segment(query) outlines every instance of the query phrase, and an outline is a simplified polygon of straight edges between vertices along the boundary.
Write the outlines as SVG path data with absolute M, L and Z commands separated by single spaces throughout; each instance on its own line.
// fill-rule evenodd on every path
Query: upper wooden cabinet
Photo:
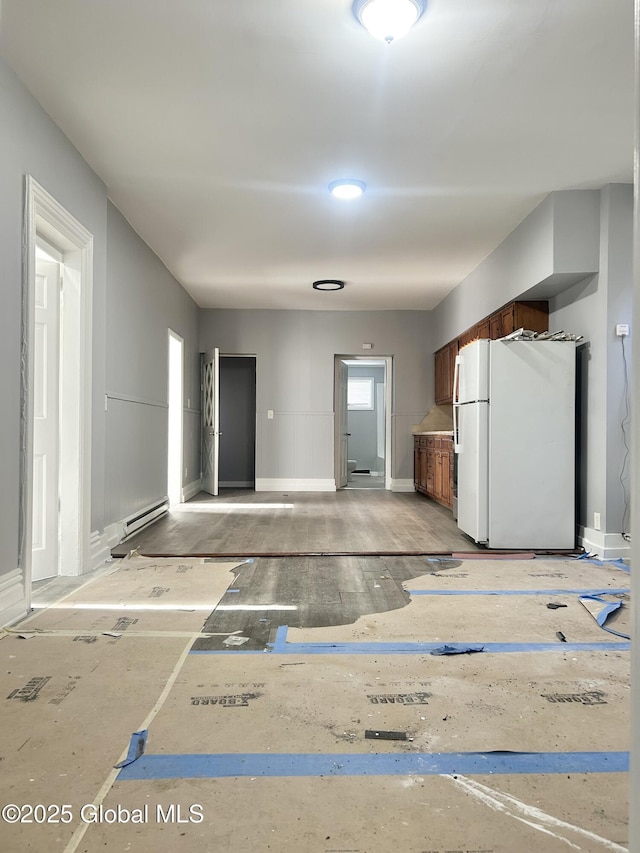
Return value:
M 513 302 L 503 307 L 470 328 L 457 338 L 441 348 L 434 355 L 435 377 L 435 404 L 444 404 L 453 402 L 453 386 L 455 358 L 460 348 L 477 339 L 488 339 L 495 340 L 512 333 L 520 328 L 541 332 L 548 330 L 548 301 L 528 301 L 526 302 Z
M 456 339 L 443 347 L 435 353 L 434 357 L 435 371 L 435 400 L 436 404 L 451 403 L 455 368 L 455 359 L 458 352 L 458 340 Z

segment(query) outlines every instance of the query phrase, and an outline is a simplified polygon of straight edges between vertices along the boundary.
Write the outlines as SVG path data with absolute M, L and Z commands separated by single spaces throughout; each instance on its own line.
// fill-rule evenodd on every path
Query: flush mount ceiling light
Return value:
M 322 280 L 318 280 L 313 282 L 312 287 L 317 290 L 326 291 L 332 291 L 339 290 L 343 289 L 345 285 L 344 281 L 339 280 L 327 279 Z
M 424 11 L 426 6 L 426 0 L 355 0 L 353 7 L 354 13 L 360 22 L 371 35 L 390 44 L 405 35 L 417 21 Z
M 334 197 L 342 199 L 354 199 L 362 195 L 366 188 L 366 184 L 360 180 L 352 179 L 339 179 L 331 182 L 328 186 L 329 190 Z

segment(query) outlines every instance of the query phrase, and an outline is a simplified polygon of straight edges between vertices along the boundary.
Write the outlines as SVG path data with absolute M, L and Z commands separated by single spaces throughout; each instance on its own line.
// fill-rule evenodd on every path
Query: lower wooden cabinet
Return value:
M 447 507 L 452 509 L 453 489 L 453 440 L 451 436 L 443 435 L 414 435 L 414 486 L 417 491 L 423 493 L 428 497 Z

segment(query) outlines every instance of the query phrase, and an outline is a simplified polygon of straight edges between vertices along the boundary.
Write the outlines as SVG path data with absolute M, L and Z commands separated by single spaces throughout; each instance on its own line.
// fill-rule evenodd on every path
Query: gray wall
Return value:
M 333 437 L 334 379 L 334 355 L 363 355 L 362 344 L 368 341 L 374 345 L 369 354 L 374 357 L 394 356 L 393 403 L 394 478 L 410 479 L 413 475 L 412 425 L 419 422 L 433 401 L 432 341 L 429 312 L 391 311 L 353 312 L 259 310 L 209 310 L 200 311 L 200 350 L 218 346 L 224 354 L 256 354 L 257 434 L 256 478 L 334 479 Z M 275 410 L 274 420 L 267 420 L 267 409 Z
M 631 186 L 618 184 L 605 187 L 601 194 L 599 274 L 585 279 L 550 301 L 550 329 L 576 331 L 584 336 L 586 342 L 578 348 L 579 407 L 580 417 L 579 440 L 579 524 L 593 528 L 593 512 L 600 512 L 602 530 L 611 533 L 623 533 L 623 519 L 629 498 L 629 480 L 628 465 L 621 482 L 625 451 L 621 426 L 626 413 L 625 370 L 622 339 L 614 334 L 616 323 L 631 323 L 633 236 L 633 190 Z M 631 365 L 631 348 L 630 337 L 624 340 L 629 370 Z M 627 510 L 624 533 L 629 531 L 629 516 Z M 630 439 L 630 424 L 626 433 Z
M 0 313 L 0 392 L 4 403 L 0 410 L 0 480 L 3 484 L 0 517 L 0 577 L 18 567 L 21 377 L 20 369 L 23 213 L 25 174 L 30 174 L 93 235 L 92 419 L 91 452 L 91 529 L 101 533 L 105 526 L 166 493 L 166 410 L 145 403 L 167 404 L 167 325 L 185 337 L 186 396 L 190 396 L 193 412 L 185 414 L 185 464 L 196 480 L 199 476 L 199 366 L 197 344 L 197 307 L 107 200 L 107 189 L 4 62 L 0 59 L 0 113 L 3 127 L 0 136 L 0 256 L 2 260 L 3 309 Z M 111 400 L 105 413 L 105 392 L 123 398 Z
M 169 327 L 184 339 L 184 371 L 183 414 L 184 452 L 182 479 L 183 486 L 200 478 L 200 366 L 197 342 L 198 307 L 155 255 L 137 235 L 117 209 L 109 202 L 107 221 L 108 250 L 107 255 L 107 298 L 106 327 L 107 343 L 106 392 L 109 399 L 106 415 L 106 466 L 105 523 L 115 522 L 165 496 L 167 492 L 168 332 Z
M 103 400 L 105 361 L 104 326 L 106 275 L 106 232 L 107 200 L 104 186 L 7 66 L 0 59 L 0 112 L 2 124 L 0 135 L 0 257 L 2 261 L 2 310 L 0 314 L 0 394 L 4 404 L 0 408 L 0 481 L 2 485 L 0 520 L 0 576 L 18 567 L 18 532 L 19 528 L 21 375 L 20 368 L 23 206 L 25 175 L 30 174 L 94 235 L 93 350 L 92 486 L 93 494 L 91 513 L 93 528 L 101 527 L 103 515 L 104 471 L 104 404 Z
M 348 430 L 350 434 L 348 445 L 348 458 L 356 460 L 359 468 L 367 469 L 384 474 L 384 456 L 378 458 L 378 427 L 377 392 L 378 386 L 384 385 L 384 367 L 378 366 L 370 366 L 360 367 L 349 365 L 348 370 L 348 377 L 374 377 L 374 408 L 370 410 L 348 410 Z
M 433 312 L 434 350 L 455 338 L 475 323 L 514 299 L 545 299 L 590 274 L 598 271 L 599 214 L 600 192 L 595 190 L 577 190 L 552 193 L 471 273 L 439 303 Z

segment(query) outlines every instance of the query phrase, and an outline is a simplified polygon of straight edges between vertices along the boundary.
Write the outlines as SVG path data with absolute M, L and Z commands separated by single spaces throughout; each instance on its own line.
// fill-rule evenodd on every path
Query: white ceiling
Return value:
M 634 125 L 633 0 L 429 0 L 426 13 L 408 36 L 390 46 L 373 40 L 356 21 L 347 0 L 0 0 L 0 52 L 101 178 L 112 201 L 202 307 L 326 309 L 430 309 L 463 278 L 551 191 L 631 181 Z M 368 192 L 358 201 L 340 202 L 329 195 L 326 184 L 342 176 L 365 180 Z M 324 294 L 310 288 L 314 278 L 344 278 L 345 290 Z

